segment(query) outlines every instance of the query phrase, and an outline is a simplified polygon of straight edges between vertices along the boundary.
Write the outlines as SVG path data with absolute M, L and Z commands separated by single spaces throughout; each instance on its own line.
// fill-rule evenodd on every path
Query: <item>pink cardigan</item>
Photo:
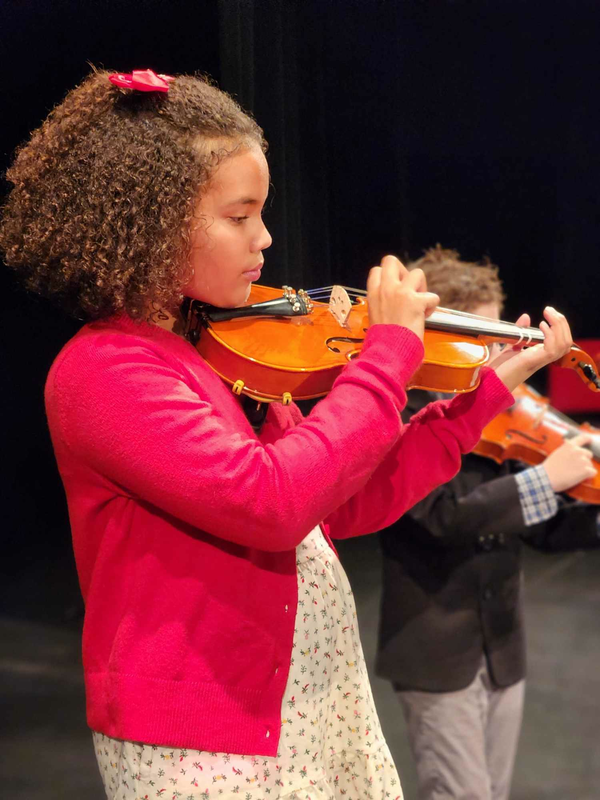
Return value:
M 484 425 L 513 400 L 493 371 L 485 370 L 478 391 L 428 407 L 403 430 L 399 414 L 406 400 L 403 387 L 422 359 L 422 344 L 408 329 L 380 324 L 370 330 L 361 356 L 344 370 L 331 392 L 303 422 L 297 408 L 271 404 L 260 438 L 255 435 L 234 395 L 186 341 L 163 329 L 122 316 L 85 326 L 61 351 L 50 371 L 46 387 L 46 406 L 55 453 L 67 495 L 77 567 L 86 610 L 82 641 L 89 727 L 116 738 L 175 747 L 274 756 L 279 742 L 282 700 L 289 669 L 297 599 L 295 548 L 313 527 L 324 520 L 334 538 L 375 532 L 398 518 L 406 509 L 457 472 L 461 454 L 473 448 Z

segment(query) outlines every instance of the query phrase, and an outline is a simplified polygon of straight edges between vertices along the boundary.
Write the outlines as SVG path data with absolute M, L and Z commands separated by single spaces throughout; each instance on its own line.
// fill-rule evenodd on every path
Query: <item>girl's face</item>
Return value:
M 271 245 L 272 239 L 264 224 L 261 213 L 269 191 L 269 174 L 266 159 L 261 150 L 256 146 L 227 157 L 218 167 L 212 177 L 210 185 L 202 197 L 197 210 L 199 221 L 192 233 L 192 248 L 191 263 L 194 273 L 190 282 L 182 291 L 187 296 L 219 307 L 238 307 L 247 300 L 252 282 L 258 280 L 264 260 L 262 251 Z

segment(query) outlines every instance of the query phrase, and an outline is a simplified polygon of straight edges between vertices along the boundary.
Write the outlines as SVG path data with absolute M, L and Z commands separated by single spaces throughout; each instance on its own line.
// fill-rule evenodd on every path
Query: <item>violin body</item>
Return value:
M 302 400 L 326 395 L 345 365 L 359 354 L 369 325 L 366 298 L 356 298 L 344 327 L 336 320 L 326 302 L 313 301 L 310 313 L 301 316 L 252 318 L 243 317 L 209 323 L 202 328 L 195 346 L 212 368 L 239 393 L 247 394 L 260 402 Z M 449 335 L 441 331 L 427 330 L 425 334 L 425 359 L 406 388 L 422 388 L 446 392 L 469 392 L 479 384 L 479 371 L 489 357 L 488 347 L 474 337 Z M 247 306 L 280 298 L 283 290 L 253 284 Z
M 211 367 L 231 386 L 234 393 L 247 395 L 261 402 L 315 399 L 328 393 L 341 370 L 360 353 L 369 325 L 366 293 L 341 287 L 328 287 L 310 292 L 295 292 L 291 287 L 275 288 L 253 284 L 246 304 L 240 308 L 223 309 L 192 301 L 187 312 L 186 335 Z M 473 391 L 479 384 L 481 367 L 489 360 L 488 342 L 512 342 L 526 346 L 543 341 L 542 331 L 447 309 L 437 309 L 425 321 L 424 360 L 406 387 L 453 393 Z M 570 351 L 557 363 L 576 371 L 591 390 L 600 392 L 600 381 L 594 361 L 574 344 Z M 332 300 L 343 304 L 343 314 Z
M 343 368 L 360 354 L 369 325 L 367 300 L 356 289 L 351 302 L 346 292 L 347 305 L 342 316 L 337 315 L 331 304 L 314 299 L 315 294 L 253 284 L 246 305 L 238 309 L 220 309 L 193 302 L 189 307 L 186 334 L 209 365 L 238 394 L 244 394 L 260 402 L 278 401 L 288 404 L 295 400 L 313 399 L 327 394 Z M 481 368 L 489 359 L 488 342 L 522 342 L 526 345 L 543 340 L 543 332 L 440 308 L 427 319 L 424 337 L 425 359 L 406 387 L 453 393 L 471 391 L 478 386 Z M 600 469 L 600 430 L 587 425 L 579 426 L 549 406 L 548 400 L 524 384 L 515 391 L 516 402 L 511 408 L 497 416 L 484 430 L 474 452 L 501 463 L 507 459 L 517 459 L 533 465 L 541 462 L 567 439 L 584 431 L 591 433 L 594 463 Z M 577 372 L 592 391 L 600 391 L 596 366 L 587 353 L 575 345 L 558 363 Z M 600 475 L 598 471 L 593 479 L 587 480 L 567 492 L 571 497 L 600 505 Z
M 600 430 L 586 423 L 579 425 L 551 407 L 548 400 L 524 383 L 513 392 L 516 400 L 513 406 L 501 413 L 485 427 L 480 440 L 473 452 L 501 463 L 508 459 L 516 459 L 531 465 L 538 465 L 551 453 L 563 444 L 565 440 L 583 432 L 590 433 L 593 438 L 590 448 L 594 454 L 592 463 L 596 469 L 596 475 L 592 478 L 584 481 L 566 492 L 570 497 L 594 504 L 600 504 Z

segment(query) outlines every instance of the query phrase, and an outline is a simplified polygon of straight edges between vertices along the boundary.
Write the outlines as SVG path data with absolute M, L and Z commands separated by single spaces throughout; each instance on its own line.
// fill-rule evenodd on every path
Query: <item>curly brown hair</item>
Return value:
M 79 86 L 72 90 L 19 150 L 6 176 L 13 186 L 4 205 L 0 227 L 0 246 L 7 264 L 19 272 L 27 287 L 58 302 L 67 311 L 81 318 L 101 318 L 122 310 L 137 318 L 147 316 L 151 307 L 175 308 L 182 301 L 181 289 L 190 279 L 189 258 L 192 221 L 200 195 L 221 159 L 242 147 L 256 145 L 267 151 L 262 129 L 238 104 L 204 77 L 178 76 L 170 84 L 169 93 L 135 91 L 116 87 L 108 79 L 110 72 L 94 70 Z
M 506 300 L 498 274 L 498 268 L 487 259 L 480 263 L 466 262 L 460 260 L 460 254 L 455 250 L 443 248 L 438 243 L 436 246 L 425 251 L 423 257 L 409 264 L 408 269 L 420 268 L 425 272 L 428 290 L 440 295 L 440 306 L 462 311 L 470 312 L 479 305 L 497 301 L 501 311 Z

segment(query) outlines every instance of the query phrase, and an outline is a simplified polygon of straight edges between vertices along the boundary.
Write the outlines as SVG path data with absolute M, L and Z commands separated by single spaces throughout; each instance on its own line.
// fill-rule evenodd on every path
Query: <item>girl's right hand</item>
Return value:
M 438 295 L 428 292 L 425 275 L 421 269 L 407 270 L 395 256 L 387 255 L 382 260 L 380 266 L 371 268 L 367 282 L 367 299 L 370 325 L 379 324 L 395 324 L 403 326 L 414 332 L 422 342 L 424 335 L 424 321 L 435 309 L 439 303 Z

